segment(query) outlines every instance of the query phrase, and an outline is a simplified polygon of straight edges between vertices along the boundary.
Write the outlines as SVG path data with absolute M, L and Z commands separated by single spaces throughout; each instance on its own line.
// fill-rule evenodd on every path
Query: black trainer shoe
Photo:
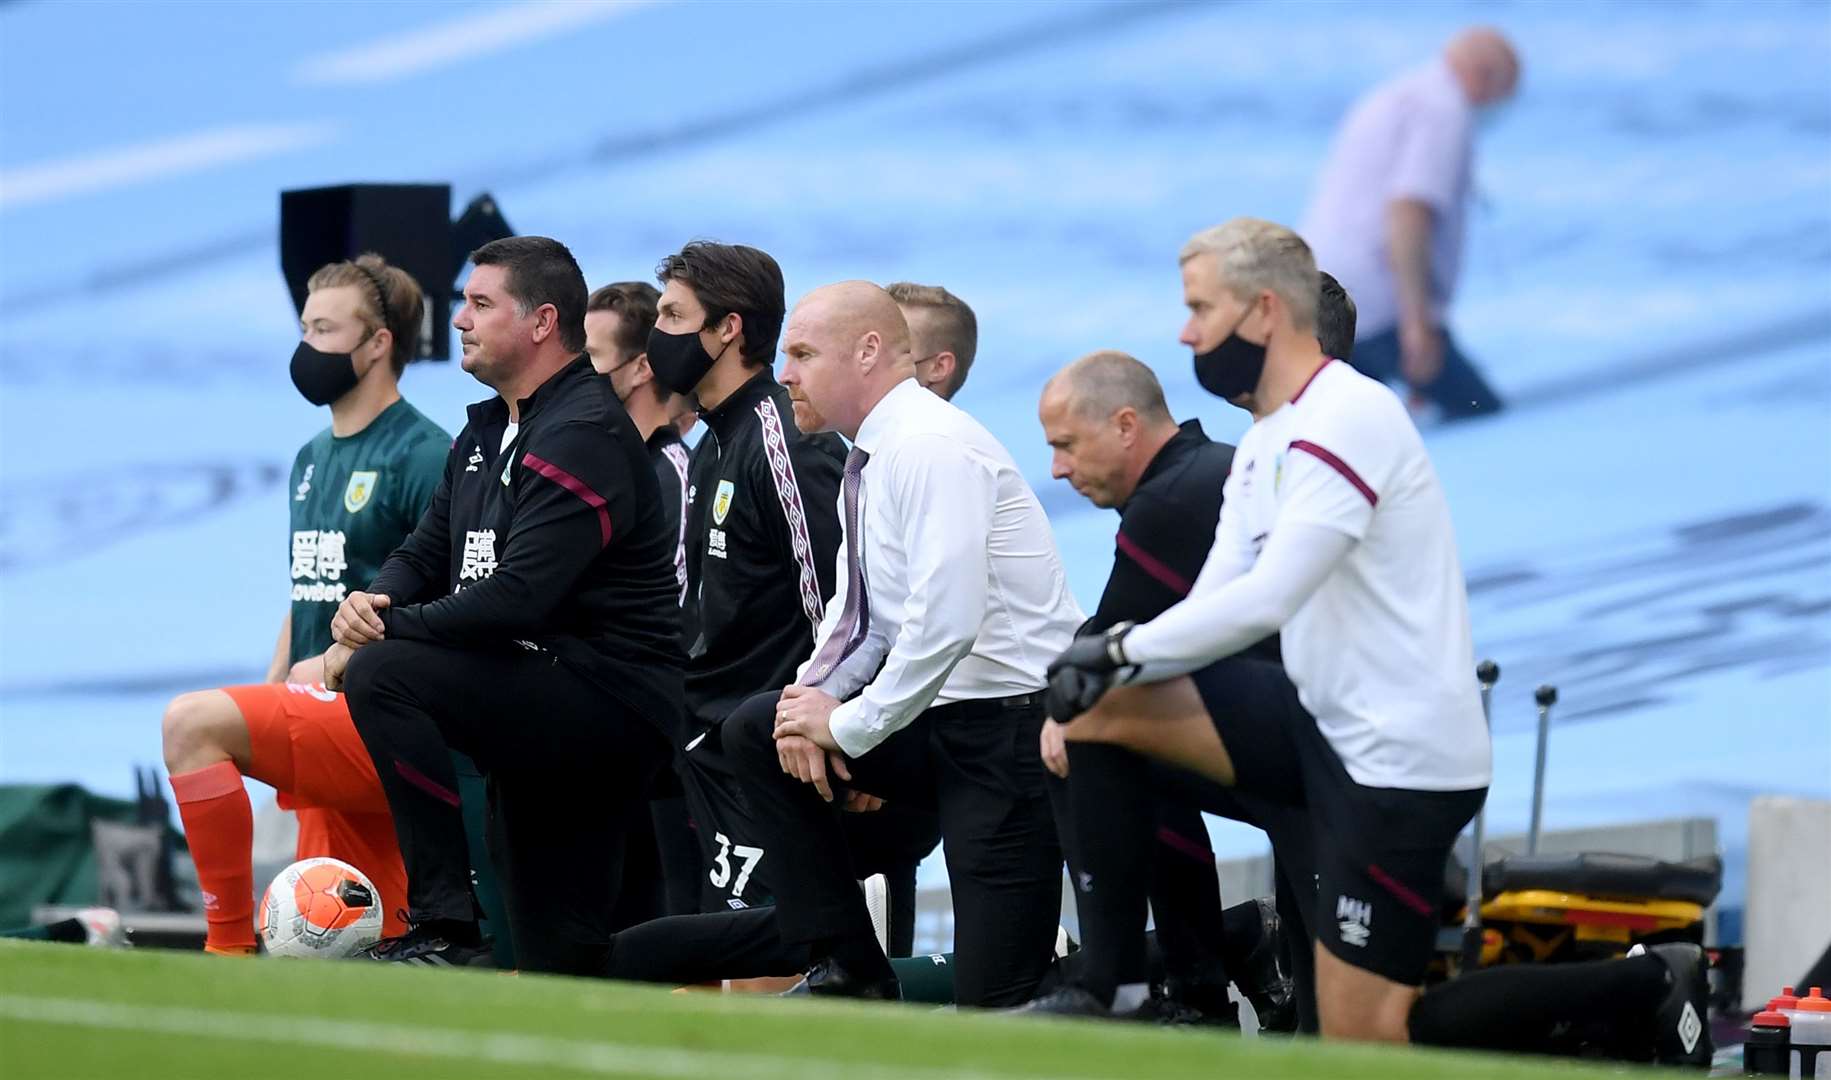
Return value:
M 1657 1012 L 1655 1035 L 1655 1056 L 1658 1063 L 1710 1069 L 1714 1051 L 1708 1024 L 1708 960 L 1702 948 L 1691 943 L 1669 943 L 1652 946 L 1647 953 L 1661 960 L 1668 969 L 1667 983 L 1668 991 Z
M 817 962 L 808 972 L 802 981 L 781 996 L 798 996 L 803 994 L 826 997 L 892 1001 L 901 1001 L 900 983 L 893 975 L 886 979 L 871 981 L 858 980 L 834 960 L 830 958 Z
M 1165 1026 L 1184 1026 L 1239 1027 L 1238 1006 L 1228 999 L 1223 988 L 1217 1001 L 1211 993 L 1201 992 L 1189 993 L 1173 983 L 1167 987 L 1153 987 L 1149 996 L 1135 1011 L 1115 1015 L 1119 1018 Z
M 411 924 L 408 933 L 379 941 L 362 954 L 369 960 L 435 967 L 495 967 L 491 939 L 483 938 L 474 945 L 454 943 L 434 924 Z
M 1297 1008 L 1294 980 L 1281 967 L 1282 935 L 1281 919 L 1271 898 L 1260 898 L 1256 901 L 1261 923 L 1260 936 L 1234 980 L 1242 995 L 1252 1006 L 1261 1031 L 1277 1033 L 1295 1032 L 1297 1025 Z
M 1100 1002 L 1096 996 L 1082 987 L 1070 985 L 1062 987 L 1040 996 L 1025 1004 L 1011 1009 L 1010 1013 L 1019 1014 L 1104 1019 L 1111 1019 L 1114 1015 L 1111 1009 Z

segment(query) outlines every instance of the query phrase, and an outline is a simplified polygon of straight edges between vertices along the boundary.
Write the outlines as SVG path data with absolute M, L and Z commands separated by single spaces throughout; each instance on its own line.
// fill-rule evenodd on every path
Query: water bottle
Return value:
M 1831 1080 L 1831 999 L 1825 998 L 1819 987 L 1812 987 L 1808 995 L 1800 1000 L 1797 1008 L 1789 1018 L 1791 1055 L 1797 1062 L 1797 1072 L 1789 1072 L 1806 1080 Z
M 1751 1076 L 1788 1076 L 1790 1071 L 1789 1018 L 1779 1011 L 1769 1010 L 1758 1013 L 1752 1018 L 1750 1033 L 1744 1045 L 1744 1074 Z

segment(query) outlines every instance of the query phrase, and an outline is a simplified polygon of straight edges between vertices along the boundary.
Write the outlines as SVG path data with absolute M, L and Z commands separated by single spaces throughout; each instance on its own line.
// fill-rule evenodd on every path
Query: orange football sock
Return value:
M 206 948 L 214 952 L 253 950 L 256 943 L 253 924 L 254 906 L 251 856 L 253 824 L 251 805 L 243 785 L 242 775 L 231 761 L 169 777 L 203 894 L 207 924 Z

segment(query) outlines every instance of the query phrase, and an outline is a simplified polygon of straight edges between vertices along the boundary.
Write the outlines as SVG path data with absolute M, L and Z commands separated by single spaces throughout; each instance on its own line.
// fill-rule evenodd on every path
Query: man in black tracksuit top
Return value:
M 688 805 L 699 832 L 704 866 L 702 909 L 753 904 L 768 895 L 763 849 L 750 842 L 749 810 L 723 757 L 720 726 L 725 716 L 752 692 L 787 685 L 811 649 L 813 631 L 831 594 L 839 530 L 835 508 L 844 451 L 831 436 L 804 436 L 794 426 L 787 394 L 766 369 L 758 369 L 741 387 L 702 414 L 706 429 L 689 470 L 686 606 L 697 629 L 686 671 L 686 720 L 679 740 Z
M 1284 1000 L 1263 995 L 1266 972 L 1239 970 L 1260 936 L 1257 904 L 1223 913 L 1202 810 L 1264 827 L 1277 840 L 1288 871 L 1300 878 L 1309 862 L 1302 816 L 1166 769 L 1143 785 L 1111 783 L 1115 755 L 1095 744 L 1073 743 L 1065 750 L 1073 765 L 1051 792 L 1072 871 L 1099 887 L 1076 887 L 1085 945 L 1075 964 L 1074 987 L 1038 1001 L 1049 1012 L 1096 1011 L 1079 993 L 1087 990 L 1103 1005 L 1118 987 L 1146 977 L 1143 928 L 1146 892 L 1155 918 L 1171 1007 L 1153 1000 L 1153 1011 L 1174 1016 L 1191 1008 L 1211 1018 L 1229 1016 L 1227 955 L 1236 958 L 1231 973 L 1262 1012 Z M 1121 510 L 1113 567 L 1096 612 L 1079 633 L 1099 633 L 1120 622 L 1151 619 L 1184 597 L 1208 556 L 1233 447 L 1207 439 L 1198 421 L 1174 424 L 1155 377 L 1145 365 L 1122 353 L 1100 352 L 1079 360 L 1052 379 L 1042 395 L 1041 418 L 1054 454 L 1052 472 L 1097 505 Z M 1157 843 L 1149 852 L 1102 840 L 1105 821 L 1128 812 L 1150 813 L 1155 802 Z M 1275 662 L 1279 655 L 1275 636 L 1249 650 Z M 1290 930 L 1305 945 L 1300 916 Z M 1251 934 L 1222 935 L 1223 923 Z M 1259 967 L 1268 966 L 1272 942 L 1267 942 Z M 1297 1011 L 1314 1013 L 1307 1000 Z
M 655 323 L 659 291 L 647 282 L 627 281 L 602 286 L 590 293 L 585 316 L 586 349 L 597 371 L 606 377 L 646 444 L 659 487 L 664 519 L 677 525 L 675 572 L 682 603 L 686 595 L 685 516 L 690 454 L 673 419 L 691 406 L 656 381 L 647 359 L 647 342 Z M 659 772 L 650 793 L 650 821 L 632 821 L 625 867 L 625 887 L 612 926 L 621 929 L 664 915 L 698 912 L 702 877 L 700 853 L 677 775 L 672 768 Z M 683 618 L 682 648 L 696 636 Z
M 845 449 L 834 435 L 803 435 L 795 426 L 787 393 L 766 368 L 753 368 L 749 379 L 714 406 L 701 409 L 706 431 L 689 467 L 686 545 L 688 590 L 685 605 L 693 609 L 698 627 L 685 677 L 689 738 L 715 726 L 756 687 L 786 686 L 807 654 L 833 582 L 839 536 L 836 502 Z
M 471 408 L 427 514 L 377 574 L 369 593 L 351 594 L 335 617 L 326 674 L 347 687 L 352 716 L 387 794 L 408 875 L 411 931 L 370 951 L 374 958 L 445 966 L 488 962 L 478 937 L 449 749 L 472 756 L 489 781 L 501 846 L 492 852 L 503 882 L 520 966 L 530 971 L 581 972 L 601 969 L 610 938 L 628 816 L 646 810 L 647 783 L 668 755 L 665 731 L 680 709 L 679 593 L 673 566 L 679 527 L 665 518 L 645 447 L 607 381 L 582 357 L 585 284 L 568 251 L 551 239 L 521 236 L 481 247 L 454 324 L 463 334 L 465 367 L 499 394 Z
M 770 255 L 753 248 L 695 241 L 657 267 L 663 288 L 647 361 L 663 387 L 696 395 L 706 430 L 690 464 L 686 533 L 686 619 L 694 634 L 688 648 L 685 721 L 677 742 L 678 762 L 705 863 L 703 911 L 751 907 L 769 897 L 767 854 L 750 834 L 751 813 L 723 752 L 721 724 L 732 709 L 754 694 L 787 686 L 808 655 L 828 597 L 832 596 L 840 531 L 836 504 L 846 450 L 837 436 L 802 434 L 790 396 L 769 371 L 785 310 L 781 272 Z M 901 828 L 871 830 L 874 861 L 918 861 L 939 839 L 926 818 L 904 822 L 914 811 L 892 808 L 881 813 Z

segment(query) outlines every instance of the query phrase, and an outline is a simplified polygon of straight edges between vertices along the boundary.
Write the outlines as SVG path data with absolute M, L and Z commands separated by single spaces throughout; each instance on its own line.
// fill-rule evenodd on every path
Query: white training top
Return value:
M 1477 688 L 1465 584 L 1444 492 L 1407 411 L 1391 390 L 1340 362 L 1328 361 L 1289 403 L 1249 428 L 1235 452 L 1213 548 L 1188 597 L 1126 638 L 1123 651 L 1143 668 L 1134 681 L 1158 680 L 1200 668 L 1281 629 L 1284 665 L 1303 702 L 1355 781 L 1366 786 L 1426 790 L 1467 790 L 1489 783 L 1492 750 Z
M 1357 341 L 1394 329 L 1400 315 L 1387 244 L 1387 209 L 1392 200 L 1407 199 L 1423 202 L 1433 210 L 1431 257 L 1432 314 L 1439 322 L 1456 286 L 1461 260 L 1467 203 L 1470 198 L 1475 112 L 1445 60 L 1440 58 L 1374 88 L 1352 108 L 1337 134 L 1300 231 L 1314 251 L 1318 267 L 1339 279 L 1357 306 Z
M 796 676 L 801 683 L 838 625 L 847 602 L 850 546 L 861 543 L 870 624 L 865 642 L 832 671 L 816 675 L 820 688 L 845 702 L 830 715 L 831 734 L 848 756 L 861 756 L 935 704 L 1023 695 L 1045 688 L 1047 666 L 1069 645 L 1084 616 L 1069 588 L 1049 523 L 1036 497 L 1005 448 L 972 417 L 909 379 L 900 382 L 866 415 L 855 443 L 870 455 L 862 471 L 861 537 L 846 531 L 837 558 L 837 591 L 828 603 L 810 657 Z M 845 515 L 843 487 L 838 502 L 842 525 Z

